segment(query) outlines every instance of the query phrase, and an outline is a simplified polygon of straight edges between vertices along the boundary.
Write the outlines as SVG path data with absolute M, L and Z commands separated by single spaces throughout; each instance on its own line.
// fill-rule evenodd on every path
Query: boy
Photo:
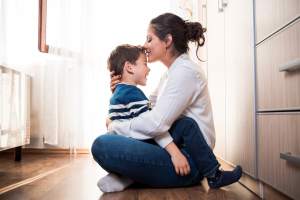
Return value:
M 114 75 L 121 75 L 121 82 L 116 87 L 113 95 L 110 100 L 109 113 L 109 118 L 107 121 L 107 125 L 114 120 L 128 120 L 137 116 L 144 112 L 146 112 L 151 109 L 150 103 L 145 94 L 136 86 L 139 85 L 146 86 L 147 76 L 150 70 L 147 65 L 147 61 L 144 49 L 143 48 L 131 45 L 120 45 L 112 52 L 108 60 L 108 68 L 110 72 L 114 71 Z M 154 138 L 154 140 L 170 154 L 176 173 L 182 175 L 187 175 L 190 171 L 190 167 L 186 158 L 177 147 L 174 142 L 172 142 L 166 146 L 160 144 L 159 138 Z M 121 177 L 111 173 L 99 180 L 98 187 L 104 192 L 114 192 L 123 190 L 133 182 L 133 181 L 125 177 Z M 146 142 L 152 142 L 149 137 L 133 136 L 133 138 L 143 140 Z

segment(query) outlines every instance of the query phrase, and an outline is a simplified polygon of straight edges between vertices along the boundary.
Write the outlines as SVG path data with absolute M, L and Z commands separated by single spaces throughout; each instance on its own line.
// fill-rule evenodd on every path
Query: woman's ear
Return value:
M 167 34 L 165 38 L 166 48 L 168 48 L 172 45 L 173 41 L 172 35 L 171 34 Z
M 122 70 L 125 70 L 127 73 L 132 74 L 134 73 L 133 64 L 132 64 L 128 61 L 126 61 L 124 65 L 124 69 Z

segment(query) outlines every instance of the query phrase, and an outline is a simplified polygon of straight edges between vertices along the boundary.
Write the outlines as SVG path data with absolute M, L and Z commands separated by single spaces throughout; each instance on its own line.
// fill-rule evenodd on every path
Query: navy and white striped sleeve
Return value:
M 126 120 L 139 116 L 140 114 L 149 110 L 149 102 L 147 98 L 142 91 L 141 91 L 136 87 L 130 86 L 132 87 L 123 87 L 122 90 L 117 91 L 113 96 L 110 101 L 109 112 L 109 118 L 112 120 Z

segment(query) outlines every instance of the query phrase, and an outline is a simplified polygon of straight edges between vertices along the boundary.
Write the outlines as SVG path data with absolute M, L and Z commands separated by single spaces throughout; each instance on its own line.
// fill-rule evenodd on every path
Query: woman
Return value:
M 188 42 L 197 42 L 197 49 L 205 43 L 204 30 L 199 22 L 186 22 L 174 14 L 166 13 L 151 20 L 148 30 L 146 42 L 144 46 L 147 50 L 148 62 L 161 61 L 168 69 L 167 73 L 162 77 L 158 87 L 150 97 L 150 101 L 154 104 L 152 110 L 128 121 L 110 124 L 109 129 L 118 135 L 102 135 L 95 140 L 92 147 L 92 154 L 101 167 L 106 170 L 126 177 L 122 185 L 118 179 L 105 180 L 108 186 L 117 186 L 107 191 L 119 191 L 124 189 L 132 180 L 153 187 L 180 187 L 198 184 L 203 177 L 207 178 L 209 186 L 213 188 L 218 188 L 238 181 L 242 174 L 242 170 L 239 165 L 232 171 L 225 171 L 219 170 L 219 164 L 212 151 L 215 143 L 215 135 L 211 105 L 205 76 L 199 66 L 191 61 L 187 54 L 188 50 Z M 165 149 L 173 140 L 184 154 L 189 162 L 190 170 L 182 176 L 178 176 L 172 165 L 172 160 Z M 154 138 L 159 146 L 147 141 L 135 140 L 146 136 Z

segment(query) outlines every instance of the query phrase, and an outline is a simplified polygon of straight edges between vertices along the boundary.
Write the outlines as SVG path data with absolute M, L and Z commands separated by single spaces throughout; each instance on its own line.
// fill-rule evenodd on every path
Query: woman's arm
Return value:
M 166 146 L 165 149 L 169 154 L 171 157 L 172 162 L 174 167 L 177 174 L 183 176 L 188 175 L 190 172 L 190 167 L 188 162 L 187 159 L 178 148 L 174 142 L 172 142 Z
M 163 84 L 167 77 L 167 73 L 165 72 L 161 77 L 158 84 L 153 92 L 150 94 L 149 99 L 149 100 L 151 103 L 152 109 L 155 106 L 157 99 L 158 96 L 160 91 L 162 88 Z
M 135 118 L 131 120 L 126 122 L 116 123 L 111 123 L 110 129 L 118 133 L 118 134 L 125 135 L 130 137 L 133 135 L 145 135 L 149 136 L 154 137 L 165 134 L 168 131 L 172 124 L 183 112 L 190 104 L 192 101 L 195 91 L 200 90 L 200 82 L 195 71 L 183 66 L 178 66 L 174 69 L 170 73 L 164 89 L 161 94 L 160 99 L 156 102 L 156 106 L 150 111 L 146 112 Z

